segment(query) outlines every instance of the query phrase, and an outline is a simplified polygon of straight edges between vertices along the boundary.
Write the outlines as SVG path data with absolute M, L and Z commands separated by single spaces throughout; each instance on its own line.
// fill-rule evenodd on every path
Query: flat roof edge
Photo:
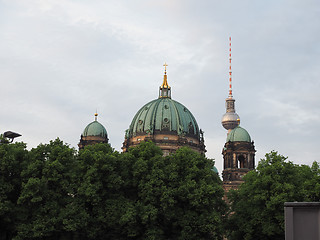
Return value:
M 307 207 L 320 208 L 320 202 L 285 202 L 284 205 L 284 207 Z

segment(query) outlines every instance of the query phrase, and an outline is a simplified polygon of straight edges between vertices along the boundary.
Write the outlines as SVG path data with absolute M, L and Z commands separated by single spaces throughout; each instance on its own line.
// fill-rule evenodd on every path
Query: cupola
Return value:
M 108 137 L 107 132 L 105 128 L 102 124 L 97 121 L 98 113 L 95 113 L 95 120 L 87 125 L 84 130 L 81 136 L 79 144 L 78 143 L 79 149 L 85 148 L 84 147 L 87 145 L 96 144 L 94 143 L 99 143 L 103 142 L 104 143 L 108 143 Z

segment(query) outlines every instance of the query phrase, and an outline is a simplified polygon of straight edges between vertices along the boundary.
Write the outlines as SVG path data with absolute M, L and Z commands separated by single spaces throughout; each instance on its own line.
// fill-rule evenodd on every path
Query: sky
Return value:
M 314 161 L 319 161 L 320 107 L 319 91 L 320 87 L 320 2 L 316 0 L 271 0 L 267 1 L 247 0 L 238 1 L 234 0 L 165 0 L 159 1 L 145 0 L 0 0 L 0 84 L 1 94 L 0 117 L 0 133 L 10 130 L 23 135 L 15 141 L 24 141 L 29 149 L 58 138 L 77 149 L 81 134 L 87 124 L 94 120 L 94 112 L 99 112 L 98 120 L 107 129 L 110 145 L 120 152 L 125 131 L 129 126 L 136 112 L 146 103 L 158 97 L 158 91 L 163 79 L 164 70 L 163 63 L 167 63 L 168 82 L 172 90 L 172 98 L 186 106 L 193 114 L 204 133 L 207 157 L 214 159 L 220 173 L 223 168 L 221 152 L 228 132 L 221 126 L 221 119 L 225 111 L 225 100 L 228 96 L 229 46 L 229 37 L 232 37 L 232 79 L 236 110 L 241 119 L 241 126 L 247 130 L 256 144 L 256 163 L 268 152 L 275 150 L 297 164 L 310 164 Z

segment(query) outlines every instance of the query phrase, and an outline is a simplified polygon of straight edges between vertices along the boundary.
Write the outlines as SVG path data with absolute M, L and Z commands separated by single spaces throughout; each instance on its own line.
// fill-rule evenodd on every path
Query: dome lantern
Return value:
M 166 67 L 168 66 L 166 63 L 163 65 L 165 68 L 163 83 L 159 88 L 159 98 L 171 98 L 171 89 L 169 85 L 168 86 L 167 77 Z

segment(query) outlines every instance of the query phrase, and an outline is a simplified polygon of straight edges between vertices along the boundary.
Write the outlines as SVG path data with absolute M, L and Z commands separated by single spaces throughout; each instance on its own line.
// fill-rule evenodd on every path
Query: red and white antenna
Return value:
M 231 63 L 231 37 L 229 37 L 229 98 L 232 98 L 232 78 Z

